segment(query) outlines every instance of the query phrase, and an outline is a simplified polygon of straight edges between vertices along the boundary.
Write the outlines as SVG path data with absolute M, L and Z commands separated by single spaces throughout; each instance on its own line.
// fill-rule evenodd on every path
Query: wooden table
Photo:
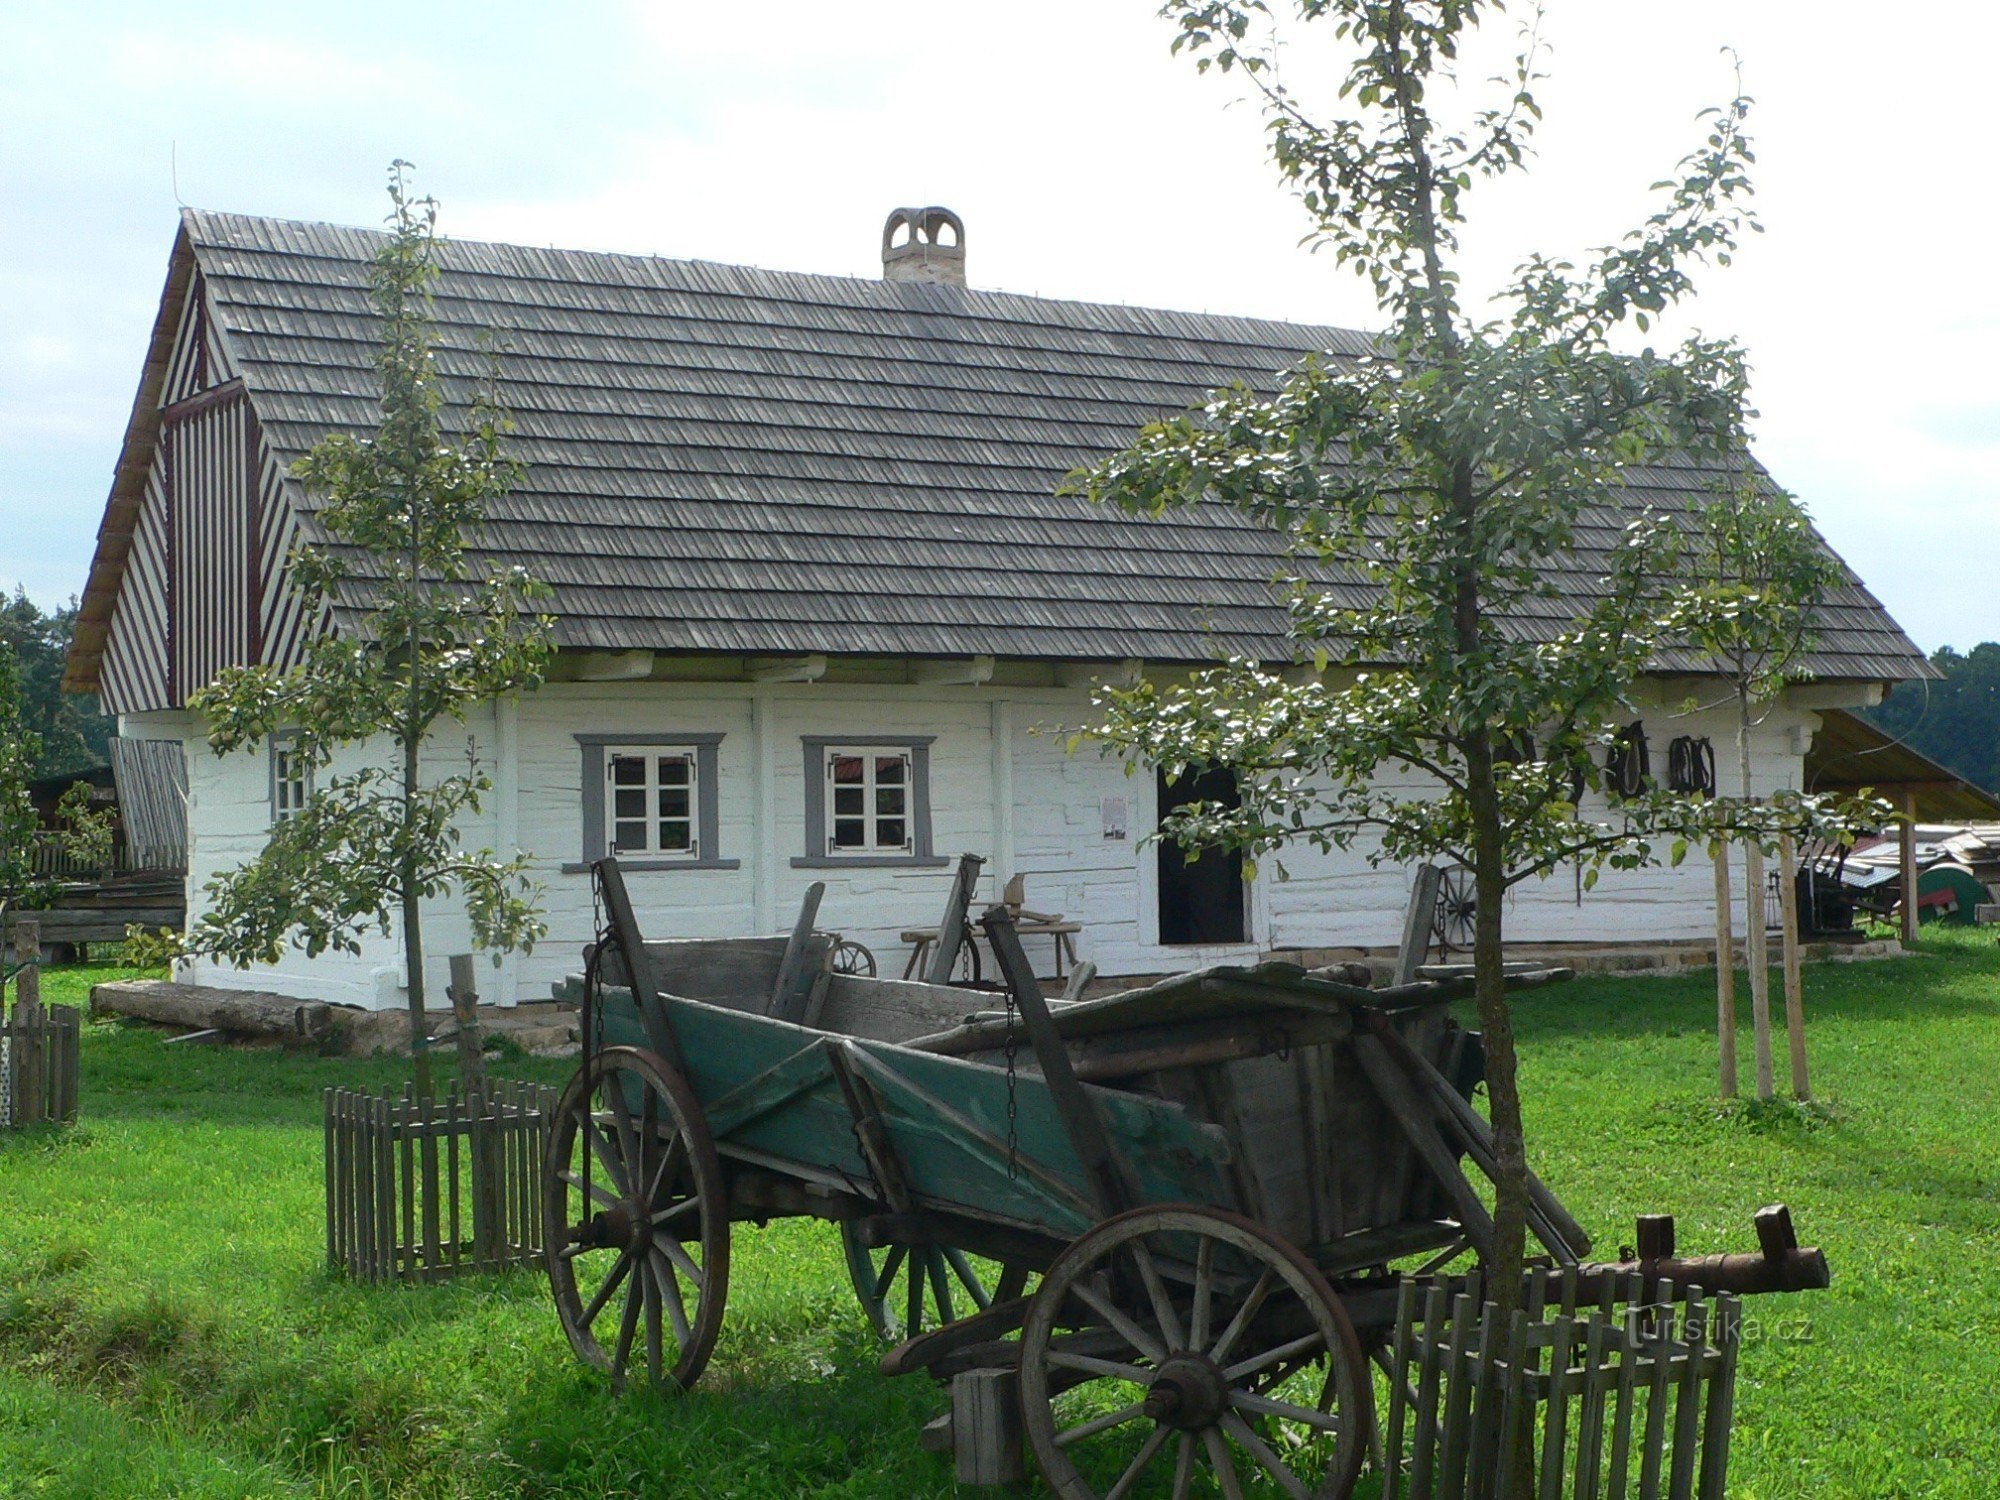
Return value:
M 1078 961 L 1073 937 L 1081 932 L 1081 923 L 1059 919 L 1055 920 L 1020 920 L 1014 929 L 1021 939 L 1048 935 L 1053 940 L 1055 956 L 1055 979 L 1065 978 L 1065 960 L 1072 966 Z M 903 930 L 900 940 L 913 945 L 902 976 L 906 980 L 920 977 L 927 953 L 938 937 L 935 929 Z M 967 941 L 975 941 L 976 929 L 969 929 Z

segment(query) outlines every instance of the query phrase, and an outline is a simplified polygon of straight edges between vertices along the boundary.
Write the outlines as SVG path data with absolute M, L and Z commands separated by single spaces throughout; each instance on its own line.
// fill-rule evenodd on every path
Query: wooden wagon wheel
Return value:
M 857 941 L 841 938 L 834 943 L 830 957 L 831 971 L 837 974 L 860 976 L 872 978 L 877 976 L 878 970 L 876 958 L 871 950 Z
M 595 1054 L 567 1087 L 554 1120 L 543 1171 L 545 1257 L 559 1318 L 578 1357 L 623 1384 L 640 1353 L 650 1381 L 685 1388 L 697 1379 L 713 1351 L 726 1300 L 730 1249 L 726 1183 L 699 1104 L 681 1077 L 656 1054 L 636 1048 L 612 1046 Z
M 1028 1272 L 1020 1266 L 1004 1264 L 990 1277 L 983 1263 L 952 1247 L 891 1245 L 874 1249 L 862 1243 L 853 1225 L 843 1222 L 840 1227 L 848 1273 L 861 1307 L 879 1336 L 896 1343 L 1024 1293 Z
M 1434 922 L 1434 934 L 1442 953 L 1470 951 L 1474 943 L 1477 907 L 1473 873 L 1461 866 L 1443 869 L 1440 876 Z
M 1021 1344 L 1020 1400 L 1030 1446 L 1050 1487 L 1066 1500 L 1146 1494 L 1240 1496 L 1265 1493 L 1340 1500 L 1351 1492 L 1373 1422 L 1373 1386 L 1356 1334 L 1339 1300 L 1307 1257 L 1245 1217 L 1217 1210 L 1188 1206 L 1143 1208 L 1104 1221 L 1068 1248 L 1047 1274 L 1028 1313 Z

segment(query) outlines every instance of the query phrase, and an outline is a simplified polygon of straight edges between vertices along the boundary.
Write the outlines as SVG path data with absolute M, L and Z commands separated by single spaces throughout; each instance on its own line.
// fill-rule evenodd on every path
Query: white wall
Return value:
M 741 861 L 738 868 L 633 873 L 628 880 L 645 931 L 659 938 L 788 931 L 810 882 L 826 882 L 819 924 L 867 943 L 887 974 L 902 972 L 901 930 L 934 925 L 953 877 L 949 864 L 923 869 L 793 867 L 806 844 L 802 735 L 929 735 L 933 849 L 947 859 L 965 850 L 989 856 L 981 898 L 992 898 L 1011 873 L 1025 874 L 1030 908 L 1061 912 L 1084 925 L 1078 948 L 1108 975 L 1157 972 L 1284 949 L 1395 945 L 1410 878 L 1400 867 L 1371 868 L 1362 852 L 1295 850 L 1264 860 L 1250 895 L 1250 944 L 1219 948 L 1164 947 L 1158 941 L 1155 847 L 1142 841 L 1156 819 L 1155 783 L 1086 747 L 1071 756 L 1059 728 L 1086 722 L 1085 689 L 644 682 L 556 684 L 441 733 L 427 755 L 441 769 L 474 759 L 496 779 L 495 794 L 465 829 L 468 846 L 530 849 L 551 932 L 535 951 L 482 970 L 482 997 L 506 1003 L 547 997 L 550 986 L 577 969 L 593 923 L 590 877 L 582 871 L 581 754 L 575 734 L 718 733 L 719 858 Z M 1711 874 L 1698 854 L 1680 869 L 1606 874 L 1580 901 L 1568 874 L 1518 889 L 1509 901 L 1508 936 L 1516 940 L 1616 941 L 1698 938 L 1712 931 Z M 183 718 L 135 715 L 127 732 L 189 737 L 191 916 L 199 916 L 205 880 L 256 853 L 269 829 L 268 760 L 262 749 L 217 759 Z M 365 1005 L 401 1005 L 400 945 L 372 935 L 359 955 L 289 953 L 276 967 L 243 971 L 197 961 L 185 978 Z M 1802 748 L 1793 730 L 1817 725 L 1811 713 L 1780 707 L 1755 731 L 1752 769 L 1759 794 L 1797 783 Z M 1669 738 L 1704 733 L 1714 741 L 1724 791 L 1734 790 L 1735 761 L 1728 713 L 1684 715 L 1657 703 L 1644 716 L 1660 775 Z M 462 909 L 443 901 L 427 927 L 427 978 L 436 1006 L 443 1003 L 446 955 L 471 947 Z M 1104 837 L 1102 799 L 1124 798 L 1130 816 L 1125 840 Z M 1047 942 L 1037 940 L 1030 953 L 1047 972 Z M 338 769 L 362 763 L 357 750 Z

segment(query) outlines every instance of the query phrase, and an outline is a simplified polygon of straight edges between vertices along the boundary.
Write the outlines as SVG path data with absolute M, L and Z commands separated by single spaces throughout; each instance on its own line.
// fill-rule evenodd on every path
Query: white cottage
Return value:
M 881 282 L 468 242 L 446 243 L 437 302 L 441 368 L 461 401 L 486 369 L 479 334 L 494 331 L 528 478 L 494 515 L 482 550 L 553 584 L 561 650 L 550 685 L 437 738 L 434 758 L 484 764 L 498 790 L 470 841 L 530 851 L 547 894 L 550 937 L 483 987 L 502 1002 L 545 997 L 591 935 L 590 859 L 617 848 L 648 932 L 683 937 L 783 930 L 810 881 L 827 882 L 821 920 L 900 965 L 903 929 L 935 921 L 960 850 L 986 854 L 992 887 L 1023 874 L 1031 905 L 1081 922 L 1080 951 L 1109 975 L 1155 972 L 1260 954 L 1395 943 L 1409 876 L 1350 855 L 1290 854 L 1284 881 L 1212 855 L 1193 867 L 1142 842 L 1172 791 L 1049 732 L 1085 721 L 1093 680 L 1181 670 L 1224 653 L 1283 657 L 1275 539 L 1222 505 L 1137 520 L 1054 494 L 1064 473 L 1229 380 L 1261 385 L 1307 352 L 1358 353 L 1363 337 L 1343 330 L 980 292 L 964 285 L 962 226 L 941 210 L 891 216 Z M 324 539 L 288 467 L 328 430 L 372 423 L 376 337 L 365 296 L 374 232 L 189 211 L 184 214 L 87 589 L 66 685 L 99 691 L 127 738 L 178 741 L 187 753 L 190 911 L 210 876 L 248 857 L 308 791 L 283 743 L 217 759 L 184 704 L 223 665 L 293 661 L 307 632 L 352 628 L 348 604 L 308 618 L 285 572 L 293 544 Z M 1796 784 L 1822 710 L 1875 702 L 1888 684 L 1928 673 L 1923 658 L 1857 580 L 1827 607 L 1814 684 L 1791 691 L 1758 731 L 1754 768 L 1761 791 Z M 1713 928 L 1706 867 L 1607 876 L 1591 893 L 1560 877 L 1514 895 L 1508 933 L 1523 940 L 1696 939 Z M 400 1004 L 399 945 L 383 938 L 358 957 L 289 958 L 268 971 L 195 965 L 187 978 L 376 1006 Z M 1669 715 L 1701 687 L 1698 661 L 1663 660 L 1642 707 L 1658 770 L 1675 736 L 1729 738 L 1727 720 Z M 1668 507 L 1699 497 L 1700 474 L 1639 473 L 1632 493 Z M 444 955 L 467 944 L 462 917 L 441 911 L 432 944 L 442 994 Z

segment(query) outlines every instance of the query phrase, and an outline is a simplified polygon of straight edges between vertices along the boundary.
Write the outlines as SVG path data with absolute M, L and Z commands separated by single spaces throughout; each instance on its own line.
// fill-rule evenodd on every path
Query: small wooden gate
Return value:
M 72 1123 L 78 1114 L 80 1075 L 80 1012 L 71 1007 L 21 1006 L 8 1018 L 0 1021 L 0 1130 L 46 1123 Z
M 1589 1300 L 1578 1306 L 1579 1276 L 1537 1271 L 1524 1306 L 1504 1331 L 1474 1284 L 1455 1294 L 1442 1282 L 1402 1281 L 1391 1364 L 1385 1500 L 1483 1500 L 1495 1494 L 1508 1456 L 1528 1446 L 1539 1500 L 1723 1500 L 1740 1321 L 1737 1298 L 1689 1291 L 1680 1305 L 1669 1283 L 1659 1283 L 1650 1300 L 1640 1278 L 1599 1275 L 1581 1288 Z
M 399 1098 L 329 1088 L 324 1095 L 326 1227 L 328 1264 L 361 1281 L 432 1280 L 465 1271 L 497 1271 L 535 1260 L 542 1248 L 539 1176 L 558 1091 L 543 1085 L 497 1080 L 462 1097 L 455 1087 L 444 1096 L 420 1099 L 408 1085 Z

